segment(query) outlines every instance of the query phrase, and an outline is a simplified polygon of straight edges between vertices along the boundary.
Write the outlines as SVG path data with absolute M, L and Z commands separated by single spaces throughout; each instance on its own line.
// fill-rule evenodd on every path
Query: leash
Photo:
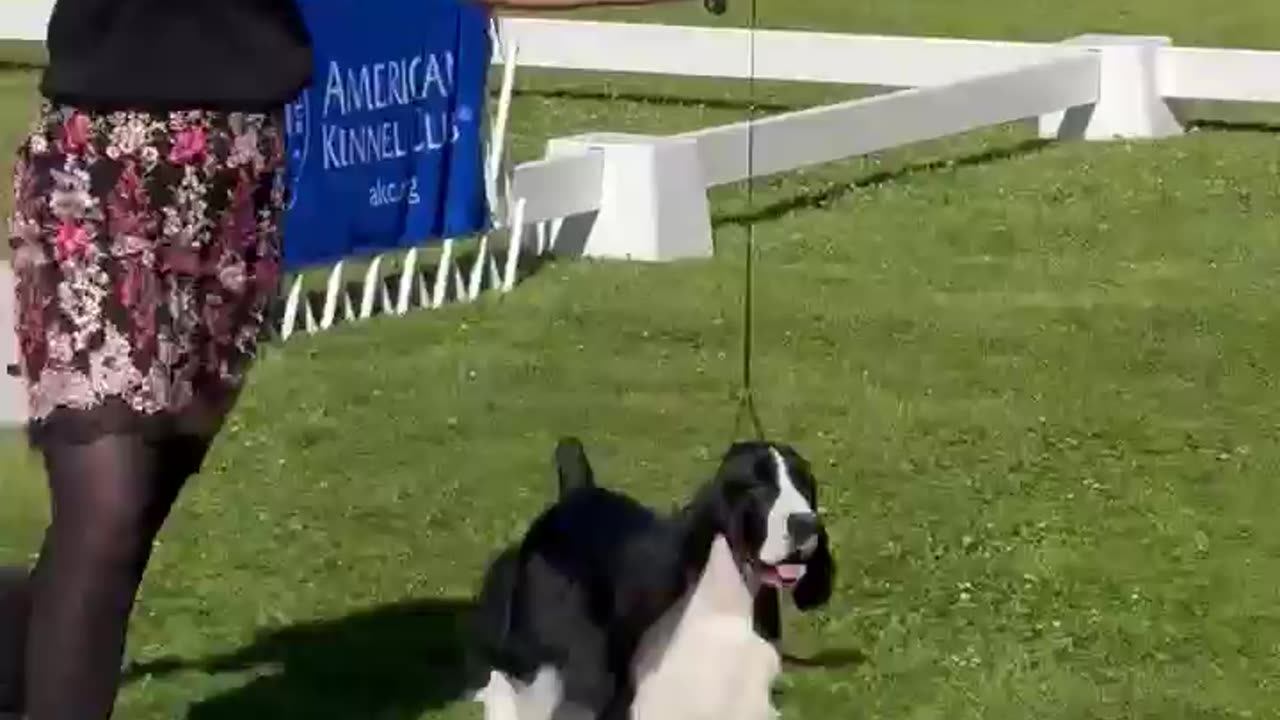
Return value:
M 755 159 L 755 126 L 758 110 L 756 86 L 756 30 L 758 22 L 758 0 L 750 0 L 748 34 L 748 101 L 747 146 L 747 206 L 746 249 L 742 314 L 740 382 L 736 393 L 737 399 L 733 433 L 735 437 L 741 437 L 744 418 L 750 422 L 756 440 L 763 440 L 766 434 L 756 404 L 753 382 L 755 299 L 755 220 L 750 213 L 755 207 L 754 191 L 755 187 L 754 169 Z M 727 10 L 727 0 L 704 0 L 704 7 L 713 14 L 721 15 Z

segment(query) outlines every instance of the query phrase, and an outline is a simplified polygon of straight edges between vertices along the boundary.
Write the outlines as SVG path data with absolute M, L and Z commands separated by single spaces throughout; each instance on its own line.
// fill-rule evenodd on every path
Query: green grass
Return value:
M 165 530 L 133 629 L 122 718 L 477 718 L 457 696 L 456 619 L 493 549 L 516 536 L 551 493 L 550 446 L 563 432 L 583 435 L 607 483 L 666 506 L 707 476 L 732 433 L 745 218 L 759 218 L 757 385 L 769 431 L 796 443 L 816 462 L 842 574 L 830 611 L 787 620 L 794 650 L 860 660 L 786 674 L 779 703 L 787 717 L 1212 719 L 1273 717 L 1280 693 L 1280 529 L 1274 521 L 1280 465 L 1280 318 L 1275 301 L 1280 263 L 1280 140 L 1274 111 L 1226 115 L 1255 123 L 1156 143 L 1038 145 L 1023 127 L 1001 128 L 761 183 L 752 208 L 737 188 L 716 193 L 717 259 L 659 266 L 583 262 L 548 265 L 508 298 L 353 326 L 269 350 L 208 467 Z M 1179 42 L 1268 47 L 1280 40 L 1275 2 L 1197 3 L 995 3 L 982 15 L 960 2 L 761 3 L 770 24 L 924 34 L 1050 38 L 1094 29 L 1174 34 Z M 742 117 L 740 85 L 527 77 L 514 114 L 518 153 L 530 157 L 547 136 L 586 129 L 679 130 Z M 24 560 L 35 547 L 44 513 L 38 468 L 15 438 L 0 446 L 0 560 Z M 31 79 L 7 76 L 0 86 L 0 136 L 11 141 Z M 851 90 L 770 88 L 768 100 L 801 105 Z
M 39 67 L 44 65 L 48 59 L 46 50 L 43 43 L 24 41 L 0 40 L 0 65 L 5 65 L 13 67 Z

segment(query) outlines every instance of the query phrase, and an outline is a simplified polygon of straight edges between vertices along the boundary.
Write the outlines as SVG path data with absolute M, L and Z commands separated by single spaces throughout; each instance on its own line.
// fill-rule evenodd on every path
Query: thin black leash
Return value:
M 733 433 L 735 437 L 740 437 L 744 417 L 750 421 L 756 439 L 764 439 L 766 434 L 756 405 L 753 381 L 755 299 L 755 219 L 749 215 L 755 208 L 754 192 L 755 188 L 755 127 L 758 109 L 756 86 L 756 32 L 758 17 L 758 0 L 750 0 L 748 40 L 748 115 L 746 147 L 747 157 L 747 205 L 746 248 L 742 326 L 740 381 Z M 719 15 L 725 13 L 727 0 L 704 0 L 705 6 L 711 13 Z

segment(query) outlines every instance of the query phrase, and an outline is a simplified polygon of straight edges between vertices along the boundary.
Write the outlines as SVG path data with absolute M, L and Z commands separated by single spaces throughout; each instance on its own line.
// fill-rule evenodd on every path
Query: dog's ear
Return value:
M 715 484 L 719 486 L 722 493 L 730 494 L 750 483 L 761 473 L 760 464 L 767 461 L 767 456 L 762 452 L 758 443 L 746 442 L 734 442 L 724 454 L 716 473 Z
M 819 608 L 828 602 L 833 592 L 835 569 L 834 562 L 831 554 L 826 529 L 822 528 L 819 532 L 819 545 L 806 564 L 806 572 L 791 593 L 797 608 L 803 611 Z
M 766 458 L 755 444 L 738 442 L 732 445 L 723 458 L 713 481 L 705 489 L 704 501 L 710 507 L 714 507 L 719 521 L 727 532 L 731 546 L 740 546 L 740 520 L 737 516 L 746 495 L 755 484 L 757 478 L 762 472 L 760 465 Z
M 776 588 L 766 586 L 760 588 L 755 597 L 753 616 L 754 625 L 758 634 L 766 640 L 772 643 L 778 643 L 781 638 L 781 611 L 779 594 Z
M 743 524 L 740 511 L 741 499 L 745 490 L 749 489 L 755 470 L 758 453 L 753 453 L 749 444 L 736 442 L 723 456 L 712 480 L 703 485 L 681 514 L 687 526 L 685 533 L 684 549 L 687 559 L 699 566 L 705 565 L 715 534 L 723 534 L 733 549 L 743 548 Z

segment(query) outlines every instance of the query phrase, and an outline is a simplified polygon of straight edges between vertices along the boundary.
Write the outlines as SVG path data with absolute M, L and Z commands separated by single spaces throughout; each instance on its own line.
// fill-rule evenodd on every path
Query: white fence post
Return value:
M 1065 40 L 1063 45 L 1084 47 L 1100 54 L 1099 98 L 1095 105 L 1077 107 L 1043 116 L 1039 119 L 1039 135 L 1044 138 L 1099 140 L 1134 138 L 1160 138 L 1183 134 L 1183 126 L 1161 93 L 1159 69 L 1159 56 L 1162 49 L 1172 45 L 1169 37 L 1096 34 L 1087 34 Z
M 580 221 L 563 223 L 555 243 L 557 254 L 657 262 L 712 257 L 713 248 L 706 180 L 696 139 L 616 133 L 593 133 L 550 140 L 547 155 L 551 158 L 601 153 L 603 163 L 599 211 Z
M 16 367 L 19 361 L 19 353 L 15 325 L 15 289 L 12 271 L 8 262 L 0 261 L 0 427 L 15 427 L 25 423 L 27 416 L 27 403 L 24 382 L 20 377 L 11 376 L 8 371 L 12 366 Z

